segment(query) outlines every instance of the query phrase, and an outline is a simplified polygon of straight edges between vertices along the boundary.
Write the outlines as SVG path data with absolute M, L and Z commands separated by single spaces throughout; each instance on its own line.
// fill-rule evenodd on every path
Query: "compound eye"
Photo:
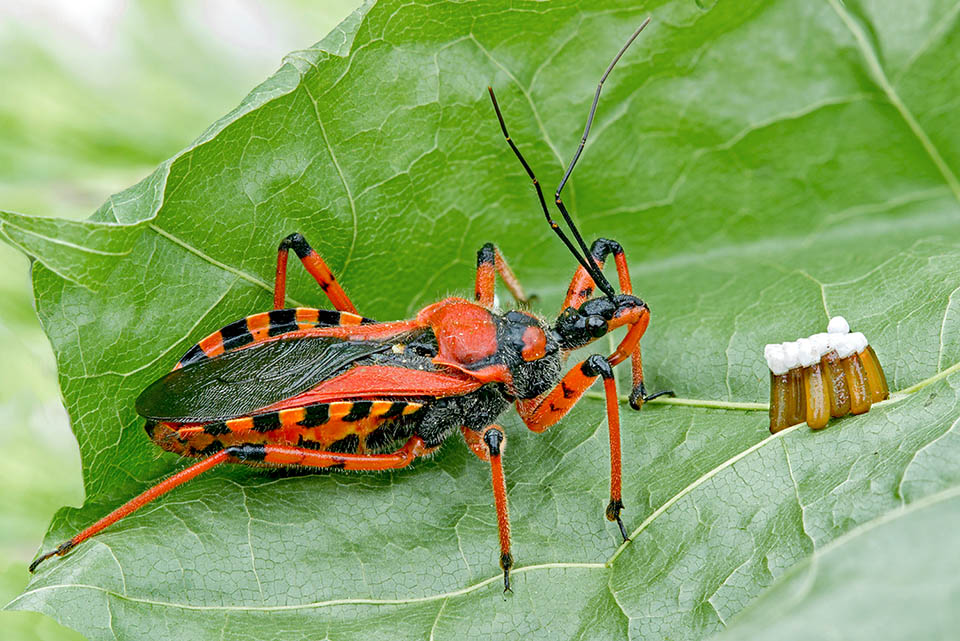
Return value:
M 608 327 L 607 321 L 600 317 L 596 316 L 589 316 L 587 319 L 587 330 L 592 337 L 598 338 L 606 334 Z
M 541 328 L 534 326 L 528 326 L 524 331 L 522 337 L 523 347 L 521 351 L 521 355 L 524 361 L 533 361 L 544 357 L 546 353 L 546 337 Z

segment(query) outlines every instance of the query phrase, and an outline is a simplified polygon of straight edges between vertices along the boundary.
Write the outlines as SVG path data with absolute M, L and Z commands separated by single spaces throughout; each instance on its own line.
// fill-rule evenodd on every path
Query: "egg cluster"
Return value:
M 787 427 L 805 421 L 813 429 L 823 428 L 831 418 L 868 412 L 872 404 L 888 398 L 889 391 L 885 376 L 874 351 L 861 332 L 850 333 L 848 323 L 842 316 L 831 318 L 826 332 L 789 342 L 765 345 L 764 353 L 771 373 L 770 431 L 774 433 Z

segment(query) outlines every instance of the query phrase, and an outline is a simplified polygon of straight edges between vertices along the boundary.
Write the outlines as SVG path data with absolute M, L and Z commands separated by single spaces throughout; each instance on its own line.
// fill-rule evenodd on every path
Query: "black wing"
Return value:
M 312 387 L 343 372 L 359 359 L 391 349 L 391 344 L 374 341 L 347 341 L 333 337 L 322 336 L 269 341 L 192 364 L 172 371 L 146 388 L 136 400 L 135 408 L 139 415 L 152 420 L 179 422 L 205 422 L 249 415 L 257 410 L 306 391 Z

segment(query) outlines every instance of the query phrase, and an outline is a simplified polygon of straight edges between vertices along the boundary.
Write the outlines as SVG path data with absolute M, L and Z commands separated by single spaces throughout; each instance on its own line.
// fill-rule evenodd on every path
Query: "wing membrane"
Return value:
M 257 410 L 304 392 L 322 381 L 327 380 L 346 370 L 358 359 L 390 349 L 390 344 L 376 341 L 347 341 L 334 337 L 319 336 L 286 340 L 268 341 L 202 361 L 172 371 L 145 389 L 136 400 L 136 410 L 142 416 L 151 420 L 181 422 L 201 422 L 227 419 L 251 414 Z

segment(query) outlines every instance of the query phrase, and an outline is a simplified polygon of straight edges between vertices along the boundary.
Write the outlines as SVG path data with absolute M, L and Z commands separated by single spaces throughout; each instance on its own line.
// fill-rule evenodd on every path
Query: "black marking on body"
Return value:
M 211 422 L 213 423 L 208 423 L 203 426 L 203 431 L 208 434 L 214 436 L 218 436 L 230 433 L 231 431 L 225 422 Z
M 345 422 L 355 422 L 368 417 L 370 413 L 372 404 L 370 401 L 357 401 L 352 404 L 349 412 L 341 419 Z
M 356 453 L 359 448 L 359 438 L 357 434 L 351 434 L 337 441 L 330 445 L 330 451 L 345 453 Z
M 224 449 L 223 445 L 219 439 L 215 439 L 208 445 L 200 450 L 196 450 L 196 454 L 199 456 L 208 456 L 216 453 Z
M 316 450 L 323 450 L 324 448 L 323 444 L 317 441 L 304 439 L 302 434 L 298 436 L 297 446 L 305 449 Z
M 197 362 L 207 359 L 208 357 L 202 349 L 199 344 L 194 344 L 179 361 L 181 366 L 185 366 Z
M 406 441 L 413 433 L 413 422 L 404 420 L 392 420 L 384 423 L 368 434 L 365 440 L 365 445 L 368 451 L 373 452 L 378 452 L 387 451 L 393 449 L 403 441 Z
M 304 427 L 314 427 L 322 425 L 329 421 L 329 406 L 326 404 L 309 405 L 305 409 L 305 416 L 298 424 Z
M 280 428 L 281 424 L 279 412 L 268 412 L 266 413 L 252 416 L 253 425 L 252 429 L 257 432 L 262 433 L 271 431 Z
M 400 401 L 396 402 L 393 402 L 391 406 L 381 417 L 382 419 L 387 420 L 395 418 L 402 416 L 404 409 L 407 407 L 408 403 Z
M 576 390 L 570 388 L 565 382 L 561 381 L 561 386 L 563 397 L 568 399 L 573 397 L 577 394 Z
M 223 347 L 225 351 L 235 349 L 251 343 L 255 340 L 248 330 L 246 318 L 233 322 L 223 327 L 220 331 L 222 338 Z
M 299 328 L 296 319 L 296 309 L 277 309 L 269 311 L 269 324 L 268 335 L 272 337 L 281 335 L 295 330 Z

